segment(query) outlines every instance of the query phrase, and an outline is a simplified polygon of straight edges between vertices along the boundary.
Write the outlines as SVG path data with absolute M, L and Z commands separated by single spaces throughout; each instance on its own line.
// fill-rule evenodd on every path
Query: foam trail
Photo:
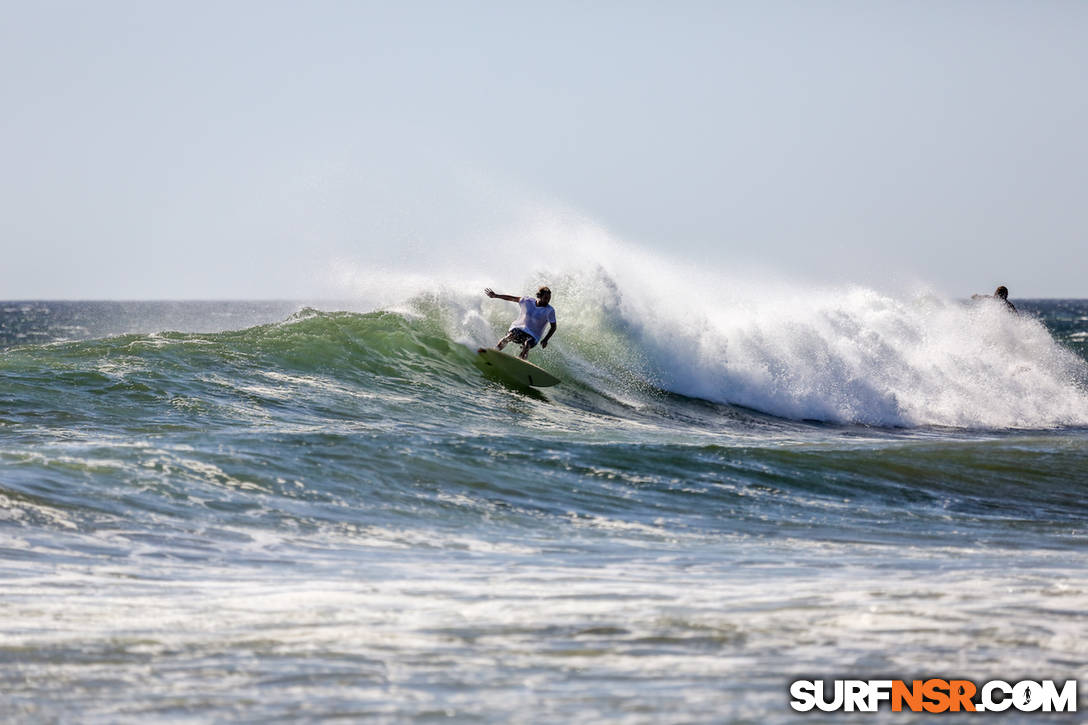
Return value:
M 1042 325 L 1032 319 L 1011 316 L 995 304 L 969 305 L 933 297 L 897 300 L 868 289 L 856 288 L 765 300 L 688 319 L 686 323 L 659 322 L 643 327 L 641 335 L 667 388 L 683 394 L 742 405 L 789 418 L 883 425 L 930 425 L 995 428 L 1035 428 L 1088 424 L 1088 398 L 1084 391 L 1085 363 L 1055 343 Z

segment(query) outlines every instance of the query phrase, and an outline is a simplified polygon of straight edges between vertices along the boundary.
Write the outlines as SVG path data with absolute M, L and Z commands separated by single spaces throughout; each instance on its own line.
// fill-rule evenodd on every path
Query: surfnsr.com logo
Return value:
M 893 713 L 902 711 L 934 713 L 951 712 L 1001 712 L 1012 709 L 1022 712 L 1077 712 L 1077 680 L 1067 680 L 1060 687 L 1053 680 L 1008 682 L 994 679 L 979 686 L 970 681 L 932 678 L 925 680 L 912 680 L 909 684 L 902 680 L 835 680 L 831 683 L 821 680 L 796 680 L 790 685 L 791 707 L 797 711 L 806 712 L 815 709 L 826 712 L 877 712 L 883 703 L 888 703 Z

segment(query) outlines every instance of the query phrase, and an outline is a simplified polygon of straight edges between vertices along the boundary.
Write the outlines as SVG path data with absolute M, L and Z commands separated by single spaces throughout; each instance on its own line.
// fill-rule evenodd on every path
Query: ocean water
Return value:
M 470 290 L 423 286 L 395 304 L 6 302 L 0 313 L 0 714 L 15 722 L 257 722 L 284 721 L 646 723 L 839 721 L 790 711 L 788 682 L 800 678 L 1088 679 L 1088 300 L 1016 300 L 1021 312 L 930 295 L 898 298 L 860 287 L 674 305 L 595 271 L 551 279 L 560 325 L 553 344 L 530 355 L 565 381 L 545 391 L 520 390 L 483 376 L 472 364 L 474 347 L 494 343 L 513 317 L 514 307 Z M 915 722 L 912 715 L 884 712 L 858 721 Z M 1057 721 L 1051 716 L 1006 714 L 1001 721 Z

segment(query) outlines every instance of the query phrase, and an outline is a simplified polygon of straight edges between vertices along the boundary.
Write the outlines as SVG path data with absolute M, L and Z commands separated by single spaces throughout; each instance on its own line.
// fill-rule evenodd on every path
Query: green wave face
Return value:
M 337 410 L 349 416 L 357 409 L 357 401 L 372 393 L 444 389 L 473 380 L 470 351 L 449 341 L 432 323 L 391 313 L 319 313 L 308 309 L 281 323 L 216 334 L 171 333 L 120 336 L 101 340 L 19 348 L 0 354 L 3 396 L 0 415 L 12 421 L 37 418 L 55 425 L 127 426 L 142 420 L 149 428 L 160 424 L 198 429 L 210 425 L 228 425 L 282 417 L 323 419 Z

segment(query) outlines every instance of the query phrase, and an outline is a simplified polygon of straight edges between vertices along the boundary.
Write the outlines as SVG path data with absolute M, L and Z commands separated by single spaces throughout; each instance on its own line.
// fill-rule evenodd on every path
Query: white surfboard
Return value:
M 548 387 L 558 384 L 560 380 L 540 367 L 521 359 L 494 349 L 484 348 L 478 348 L 475 364 L 486 372 L 490 372 L 510 381 L 526 386 L 539 387 Z

